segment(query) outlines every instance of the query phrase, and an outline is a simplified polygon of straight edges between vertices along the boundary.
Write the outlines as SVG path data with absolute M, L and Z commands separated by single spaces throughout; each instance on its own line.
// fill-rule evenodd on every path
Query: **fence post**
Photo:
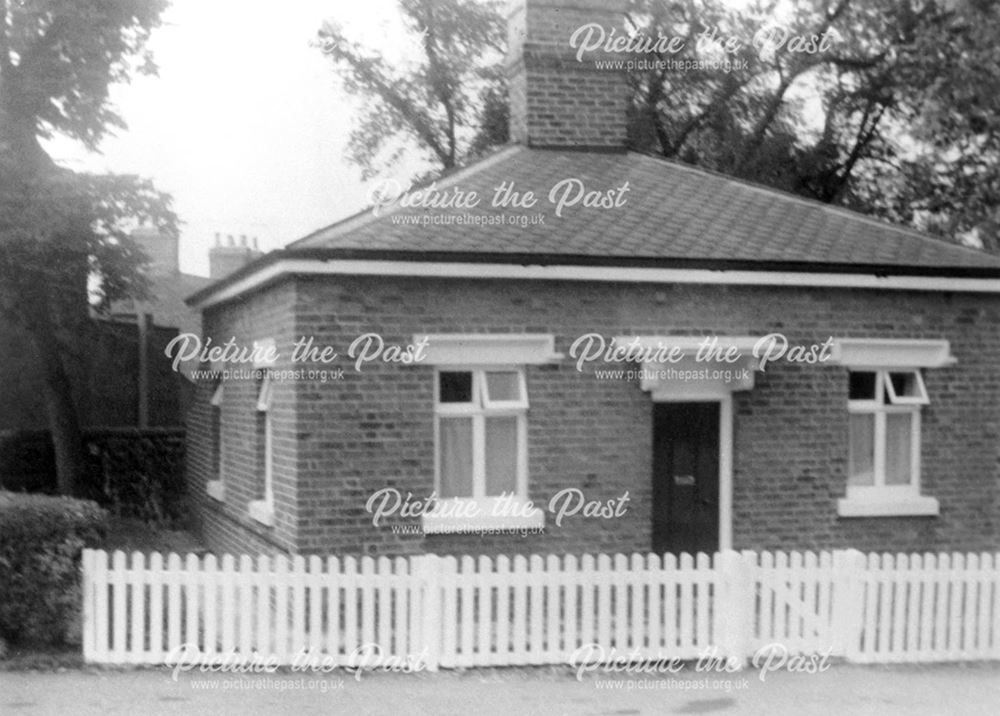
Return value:
M 433 553 L 412 558 L 415 564 L 415 573 L 422 585 L 421 606 L 422 630 L 427 670 L 434 672 L 438 670 L 440 662 L 442 625 L 441 620 L 441 558 Z
M 832 654 L 851 660 L 858 652 L 864 616 L 864 589 L 863 574 L 867 565 L 865 555 L 857 549 L 835 550 L 833 557 Z
M 84 549 L 82 555 L 82 649 L 85 662 L 91 662 L 94 655 L 95 632 L 94 617 L 94 606 L 95 590 L 93 586 L 95 557 L 95 551 L 91 549 Z
M 754 573 L 756 562 L 756 555 L 751 552 L 740 553 L 730 550 L 719 554 L 720 581 L 722 585 L 721 613 L 723 624 L 722 636 L 723 640 L 722 649 L 727 661 L 743 667 L 752 650 L 754 620 L 756 609 L 756 599 Z

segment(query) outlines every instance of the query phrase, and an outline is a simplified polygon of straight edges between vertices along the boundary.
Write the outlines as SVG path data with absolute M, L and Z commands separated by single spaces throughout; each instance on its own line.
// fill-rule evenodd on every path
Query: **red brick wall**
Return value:
M 229 336 L 235 325 L 269 326 L 282 345 L 294 334 L 313 336 L 318 345 L 334 345 L 341 355 L 332 367 L 346 367 L 344 381 L 293 383 L 274 396 L 282 412 L 278 527 L 242 538 L 247 487 L 235 487 L 223 510 L 205 510 L 208 538 L 230 549 L 245 543 L 255 551 L 262 534 L 270 545 L 308 552 L 360 553 L 632 551 L 650 548 L 652 401 L 636 382 L 597 380 L 590 372 L 578 373 L 569 356 L 556 365 L 529 366 L 529 496 L 540 505 L 566 486 L 580 488 L 589 499 L 610 500 L 630 491 L 629 512 L 619 519 L 571 517 L 558 529 L 547 516 L 545 535 L 467 537 L 394 534 L 388 525 L 373 527 L 363 504 L 374 491 L 389 485 L 422 497 L 433 489 L 433 369 L 429 366 L 370 365 L 357 374 L 346 355 L 348 344 L 361 333 L 378 332 L 389 342 L 410 342 L 414 333 L 555 333 L 557 351 L 565 353 L 578 335 L 677 334 L 761 335 L 778 330 L 797 343 L 821 342 L 829 337 L 947 338 L 959 363 L 923 372 L 931 403 L 922 410 L 922 492 L 941 501 L 939 517 L 837 518 L 836 499 L 844 495 L 847 450 L 846 369 L 838 366 L 771 364 L 751 392 L 735 393 L 733 534 L 735 548 L 770 549 L 858 547 L 865 550 L 994 549 L 1000 545 L 998 467 L 1000 436 L 1000 298 L 962 294 L 705 286 L 601 285 L 580 283 L 319 277 L 282 285 L 239 305 L 208 312 L 206 325 Z M 253 476 L 249 404 L 253 396 L 248 392 L 226 408 L 226 438 L 235 445 L 233 475 Z M 194 425 L 189 429 L 194 480 L 206 461 Z
M 263 469 L 258 456 L 258 381 L 252 376 L 225 380 L 221 418 L 222 468 L 225 491 L 225 501 L 219 502 L 206 495 L 205 486 L 208 480 L 215 479 L 211 399 L 215 384 L 202 380 L 188 418 L 188 461 L 189 489 L 203 536 L 213 549 L 220 552 L 259 552 L 292 551 L 296 542 L 299 509 L 294 477 L 297 460 L 296 423 L 296 390 L 293 382 L 274 383 L 271 411 L 273 425 L 275 526 L 266 526 L 248 517 L 247 504 L 263 496 Z M 284 361 L 274 367 L 278 370 L 285 368 L 297 333 L 294 318 L 295 290 L 292 282 L 284 282 L 248 299 L 205 313 L 204 334 L 219 345 L 233 337 L 238 346 L 252 346 L 254 340 L 272 338 Z M 253 371 L 253 365 L 228 365 L 235 370 Z

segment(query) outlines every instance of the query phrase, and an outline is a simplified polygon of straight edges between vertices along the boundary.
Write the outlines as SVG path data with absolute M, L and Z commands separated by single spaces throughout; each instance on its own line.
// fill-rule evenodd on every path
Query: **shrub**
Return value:
M 183 523 L 188 515 L 184 500 L 184 431 L 180 428 L 118 428 L 85 428 L 86 461 L 78 487 L 78 496 L 94 500 L 117 516 L 133 518 L 161 526 Z M 55 494 L 57 490 L 54 455 L 48 431 L 39 430 L 0 433 L 0 490 Z
M 155 525 L 173 524 L 183 520 L 187 514 L 184 505 L 184 431 L 165 429 L 119 429 L 91 430 L 86 437 L 92 467 L 86 496 L 96 500 L 117 516 L 136 518 Z
M 83 547 L 96 545 L 106 533 L 107 514 L 95 503 L 70 498 L 0 492 L 0 637 L 15 643 L 39 645 L 65 642 L 80 608 L 80 558 Z

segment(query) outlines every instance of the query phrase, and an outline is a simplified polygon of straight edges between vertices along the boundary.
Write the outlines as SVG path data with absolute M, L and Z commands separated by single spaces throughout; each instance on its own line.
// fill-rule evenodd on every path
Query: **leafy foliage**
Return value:
M 48 137 L 57 132 L 78 140 L 92 150 L 110 130 L 124 128 L 125 124 L 109 101 L 109 85 L 128 81 L 132 72 L 153 73 L 156 68 L 144 46 L 167 4 L 165 0 L 2 0 L 8 25 L 0 40 L 0 73 L 3 77 L 3 103 L 9 115 L 33 123 L 37 136 Z
M 382 53 L 353 42 L 339 25 L 329 20 L 319 32 L 319 45 L 339 70 L 345 89 L 363 101 L 362 117 L 350 136 L 349 151 L 352 159 L 362 168 L 364 177 L 369 178 L 399 159 L 407 145 L 392 141 L 400 130 L 434 163 L 446 169 L 454 167 L 472 153 L 506 141 L 506 120 L 499 98 L 505 95 L 500 64 L 503 54 L 504 23 L 495 0 L 400 0 L 399 5 L 405 28 L 415 44 L 418 61 L 396 64 Z
M 643 33 L 686 36 L 686 59 L 711 60 L 719 56 L 693 40 L 705 28 L 717 28 L 719 36 L 740 38 L 741 51 L 728 59 L 746 61 L 737 71 L 716 68 L 689 72 L 653 71 L 632 77 L 635 98 L 633 146 L 826 202 L 840 204 L 954 238 L 958 232 L 981 228 L 1000 202 L 997 192 L 995 126 L 999 117 L 997 104 L 1000 12 L 994 4 L 961 0 L 940 3 L 911 0 L 798 0 L 788 20 L 779 21 L 791 37 L 831 38 L 824 50 L 797 54 L 788 44 L 771 49 L 759 41 L 774 24 L 774 2 L 758 2 L 737 13 L 716 0 L 702 0 L 666 5 L 649 0 L 633 0 L 628 18 Z M 986 230 L 978 237 L 990 245 Z
M 68 631 L 80 607 L 79 562 L 82 548 L 95 546 L 107 530 L 106 515 L 95 503 L 74 499 L 0 492 L 0 637 L 15 643 L 42 644 L 61 643 L 69 637 Z

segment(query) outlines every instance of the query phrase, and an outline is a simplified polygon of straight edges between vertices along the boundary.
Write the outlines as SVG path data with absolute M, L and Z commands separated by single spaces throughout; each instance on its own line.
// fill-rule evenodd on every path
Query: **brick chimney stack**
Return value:
M 223 238 L 218 231 L 215 235 L 215 242 L 209 253 L 210 277 L 214 279 L 218 279 L 228 275 L 261 256 L 263 252 L 259 250 L 257 237 L 249 238 L 245 235 L 241 235 L 237 238 L 230 234 Z
M 151 274 L 160 275 L 167 275 L 179 273 L 178 239 L 161 234 L 156 228 L 136 228 L 131 234 L 131 238 L 138 243 L 149 259 L 148 270 Z
M 600 26 L 607 37 L 621 38 L 624 34 L 625 0 L 512 0 L 508 6 L 508 55 L 506 61 L 510 99 L 510 128 L 512 141 L 534 147 L 612 151 L 624 151 L 626 144 L 628 91 L 624 71 L 599 68 L 595 62 L 628 59 L 625 55 L 609 53 L 600 48 L 588 51 L 578 61 L 579 41 L 574 49 L 570 39 L 579 28 L 589 25 Z M 595 28 L 590 37 L 601 37 Z

